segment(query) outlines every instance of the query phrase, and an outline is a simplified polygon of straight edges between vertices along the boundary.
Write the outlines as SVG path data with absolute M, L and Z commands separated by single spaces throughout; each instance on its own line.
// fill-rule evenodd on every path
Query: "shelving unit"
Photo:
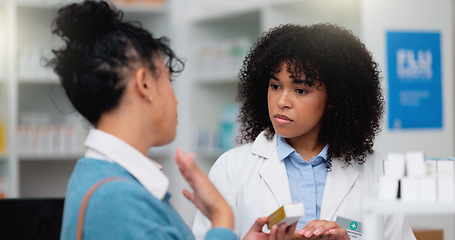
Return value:
M 6 45 L 5 38 L 1 38 L 0 41 L 0 84 L 2 84 L 2 88 L 4 86 L 6 75 L 6 49 Z M 5 3 L 1 2 L 0 3 L 0 19 L 2 23 L 1 25 L 0 23 L 0 36 L 5 36 L 6 32 L 6 26 L 5 7 L 6 9 Z
M 384 215 L 393 214 L 402 214 L 407 216 L 422 215 L 451 215 L 455 214 L 455 202 L 439 202 L 433 203 L 411 202 L 396 201 L 392 202 L 382 201 L 371 199 L 365 203 L 363 213 L 364 211 L 363 218 L 362 228 L 364 231 L 364 239 L 375 240 L 380 240 L 384 239 L 383 232 L 383 219 Z
M 262 21 L 262 26 L 264 30 L 286 23 L 290 23 L 304 25 L 309 25 L 319 23 L 333 23 L 347 28 L 353 31 L 357 36 L 361 37 L 361 0 L 353 0 L 339 1 L 333 0 L 311 1 L 284 1 L 284 3 L 277 1 L 268 5 L 263 8 Z
M 5 39 L 1 37 L 0 42 L 0 195 L 5 193 L 8 189 L 5 189 L 4 182 L 8 173 L 9 165 L 8 159 L 8 154 L 6 149 L 7 139 L 7 112 L 7 96 L 6 71 L 7 67 L 6 58 L 6 47 Z M 6 21 L 5 12 L 6 6 L 4 2 L 0 2 L 0 36 L 5 36 L 6 30 Z
M 17 170 L 18 177 L 16 185 L 17 197 L 62 197 L 65 193 L 66 183 L 75 164 L 77 159 L 82 155 L 83 147 L 81 140 L 71 144 L 79 146 L 77 151 L 69 147 L 71 143 L 65 142 L 66 146 L 59 151 L 58 141 L 65 139 L 73 139 L 76 134 L 83 135 L 82 129 L 75 130 L 76 126 L 83 126 L 76 123 L 79 117 L 65 96 L 63 90 L 58 83 L 57 77 L 45 65 L 45 59 L 51 57 L 50 50 L 61 45 L 61 41 L 51 33 L 51 24 L 59 7 L 64 3 L 52 3 L 44 1 L 18 1 L 13 3 L 16 14 L 16 33 L 12 37 L 17 43 L 16 50 L 15 73 L 12 80 L 15 85 L 17 96 L 14 100 L 16 104 L 15 126 L 16 131 L 14 147 L 16 158 L 12 160 L 17 162 Z M 72 132 L 68 130 L 66 135 L 61 134 L 56 128 L 62 126 L 69 127 L 71 123 Z

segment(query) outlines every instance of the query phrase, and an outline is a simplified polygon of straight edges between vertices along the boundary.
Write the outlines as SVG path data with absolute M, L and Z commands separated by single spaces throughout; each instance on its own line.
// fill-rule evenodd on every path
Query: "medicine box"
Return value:
M 286 204 L 282 206 L 274 212 L 268 216 L 268 220 L 267 225 L 269 229 L 271 229 L 273 225 L 280 224 L 284 222 L 288 225 L 290 225 L 296 222 L 300 218 L 304 216 L 304 208 L 303 203 L 292 203 L 290 204 Z

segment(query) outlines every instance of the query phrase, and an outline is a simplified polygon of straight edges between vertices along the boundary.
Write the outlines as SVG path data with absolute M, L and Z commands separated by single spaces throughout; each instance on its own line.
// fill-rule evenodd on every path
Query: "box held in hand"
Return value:
M 304 216 L 304 208 L 303 203 L 291 203 L 289 204 L 285 204 L 268 216 L 268 220 L 267 225 L 269 229 L 271 229 L 273 225 L 280 224 L 284 222 L 288 225 L 290 225 L 296 222 L 300 218 Z

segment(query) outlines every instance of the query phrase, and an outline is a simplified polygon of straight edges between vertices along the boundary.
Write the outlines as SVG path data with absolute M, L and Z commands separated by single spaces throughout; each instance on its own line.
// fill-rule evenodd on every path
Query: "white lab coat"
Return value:
M 292 202 L 287 174 L 284 162 L 278 159 L 277 150 L 277 136 L 268 141 L 262 132 L 254 142 L 233 149 L 223 154 L 215 163 L 209 173 L 209 177 L 230 205 L 233 211 L 235 220 L 235 231 L 241 239 L 248 231 L 258 217 L 267 216 L 284 204 Z M 378 178 L 379 170 L 376 166 L 379 160 L 375 154 L 367 156 L 366 162 L 362 165 L 355 164 L 348 166 L 343 162 L 337 159 L 332 160 L 332 170 L 328 173 L 322 202 L 320 218 L 334 222 L 338 216 L 362 222 L 362 200 L 373 194 Z M 384 224 L 384 235 L 386 240 L 408 240 L 415 238 L 408 223 L 404 217 L 386 217 Z M 198 212 L 193 225 L 193 231 L 197 239 L 203 239 L 206 232 L 210 229 L 211 223 L 202 213 Z

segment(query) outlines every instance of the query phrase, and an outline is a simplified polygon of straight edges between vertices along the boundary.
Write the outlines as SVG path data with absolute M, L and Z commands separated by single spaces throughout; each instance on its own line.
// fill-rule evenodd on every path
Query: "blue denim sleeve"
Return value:
M 219 228 L 212 228 L 208 231 L 206 235 L 205 240 L 238 240 L 237 236 L 236 236 L 232 230 L 225 228 L 217 227 Z

